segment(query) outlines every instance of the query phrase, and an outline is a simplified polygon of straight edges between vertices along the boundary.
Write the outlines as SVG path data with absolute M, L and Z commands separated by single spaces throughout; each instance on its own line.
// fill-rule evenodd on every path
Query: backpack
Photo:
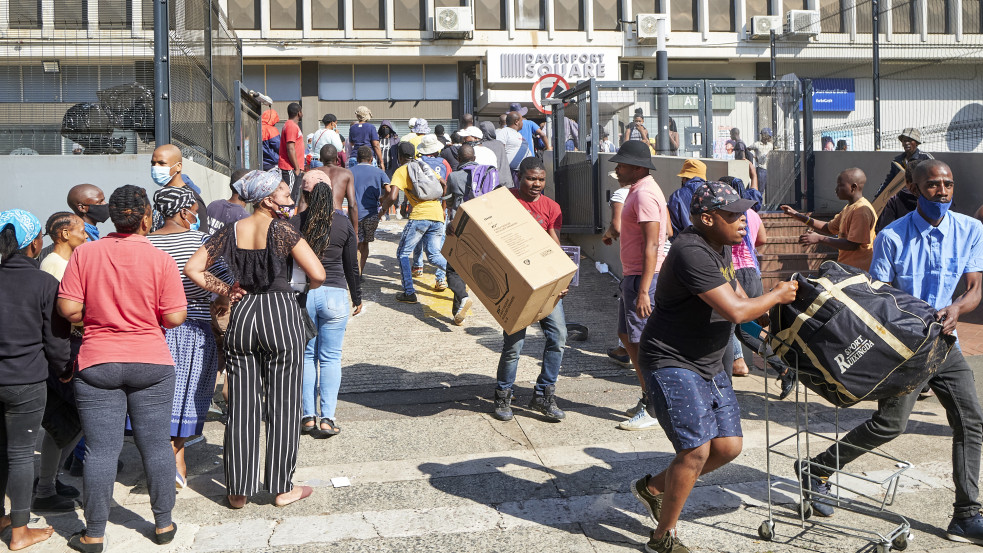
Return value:
M 443 194 L 443 188 L 433 170 L 424 162 L 420 160 L 415 160 L 407 163 L 408 176 L 412 184 L 412 193 L 421 201 L 428 201 L 437 200 L 441 198 Z
M 471 165 L 460 169 L 468 173 L 468 181 L 462 201 L 467 201 L 492 191 L 499 186 L 499 177 L 498 170 L 494 167 L 486 165 Z

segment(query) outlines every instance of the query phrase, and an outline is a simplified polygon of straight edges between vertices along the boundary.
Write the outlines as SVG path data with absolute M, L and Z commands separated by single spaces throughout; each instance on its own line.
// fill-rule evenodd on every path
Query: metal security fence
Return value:
M 812 80 L 814 93 L 811 137 L 817 150 L 901 150 L 897 137 L 906 127 L 920 128 L 923 150 L 934 152 L 983 152 L 983 17 L 980 0 L 836 0 L 819 2 L 818 17 L 804 17 L 791 22 L 775 40 L 776 74 Z

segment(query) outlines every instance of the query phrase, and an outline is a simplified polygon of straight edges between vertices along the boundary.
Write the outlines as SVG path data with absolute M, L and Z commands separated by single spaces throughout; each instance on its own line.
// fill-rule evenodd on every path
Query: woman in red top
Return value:
M 104 550 L 104 535 L 111 504 L 116 465 L 123 444 L 124 426 L 128 414 L 136 443 L 143 461 L 156 527 L 155 540 L 159 545 L 172 541 L 177 529 L 170 516 L 175 502 L 175 456 L 170 444 L 170 418 L 175 386 L 174 364 L 161 328 L 176 328 L 185 322 L 187 303 L 180 276 L 173 258 L 150 243 L 146 236 L 153 224 L 150 204 L 145 189 L 128 184 L 114 191 L 107 205 L 117 232 L 78 247 L 72 254 L 60 286 L 58 308 L 61 314 L 72 323 L 84 322 L 85 331 L 78 357 L 78 372 L 75 379 L 76 400 L 86 441 L 86 458 L 83 481 L 86 529 L 70 537 L 69 546 L 78 551 L 98 553 Z

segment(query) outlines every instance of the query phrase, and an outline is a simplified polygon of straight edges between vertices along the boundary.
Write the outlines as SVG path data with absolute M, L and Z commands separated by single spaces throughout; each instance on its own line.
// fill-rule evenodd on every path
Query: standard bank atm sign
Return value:
M 813 80 L 813 111 L 853 112 L 855 108 L 855 80 L 846 78 L 822 78 Z

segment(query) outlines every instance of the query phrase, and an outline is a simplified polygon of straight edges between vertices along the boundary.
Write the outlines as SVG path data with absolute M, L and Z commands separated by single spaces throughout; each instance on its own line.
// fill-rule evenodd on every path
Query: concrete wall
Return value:
M 80 156 L 0 156 L 0 188 L 4 192 L 0 196 L 0 210 L 16 208 L 25 209 L 36 215 L 43 222 L 54 212 L 67 210 L 67 194 L 70 188 L 81 183 L 90 183 L 99 186 L 105 193 L 107 200 L 115 189 L 126 184 L 133 184 L 145 187 L 150 197 L 157 188 L 150 178 L 150 154 L 130 155 Z M 229 196 L 229 177 L 185 159 L 183 171 L 202 189 L 202 197 L 208 202 Z M 99 225 L 102 234 L 114 231 L 111 221 Z
M 820 151 L 815 153 L 815 191 L 816 205 L 814 211 L 820 214 L 834 214 L 847 204 L 835 197 L 834 189 L 837 176 L 844 169 L 852 167 L 860 167 L 866 174 L 869 179 L 864 191 L 866 199 L 873 200 L 874 194 L 886 177 L 891 162 L 898 152 L 852 152 Z M 983 171 L 983 154 L 975 153 L 932 153 L 935 157 L 948 163 L 952 169 L 956 187 L 953 209 L 958 212 L 973 215 L 983 203 L 983 188 L 976 180 Z
M 622 269 L 620 260 L 619 243 L 615 241 L 610 247 L 601 242 L 601 235 L 571 234 L 565 236 L 572 244 L 580 246 L 584 255 L 595 261 L 599 261 L 608 264 L 610 271 L 618 277 L 622 277 Z M 677 176 L 686 158 L 671 156 L 653 156 L 652 161 L 657 168 L 653 175 L 666 197 L 679 188 L 681 179 Z M 748 182 L 749 178 L 748 164 L 743 161 L 730 161 L 711 159 L 701 159 L 707 166 L 707 176 L 709 180 L 715 180 L 728 175 L 735 176 Z M 611 193 L 619 188 L 618 181 L 607 173 L 614 171 L 615 164 L 609 161 L 614 154 L 604 153 L 599 156 L 600 173 L 602 180 L 602 188 L 605 199 L 609 198 Z M 604 229 L 610 225 L 611 217 L 610 210 L 605 206 L 602 210 L 602 218 Z M 581 268 L 585 270 L 591 270 L 588 263 L 582 263 Z

